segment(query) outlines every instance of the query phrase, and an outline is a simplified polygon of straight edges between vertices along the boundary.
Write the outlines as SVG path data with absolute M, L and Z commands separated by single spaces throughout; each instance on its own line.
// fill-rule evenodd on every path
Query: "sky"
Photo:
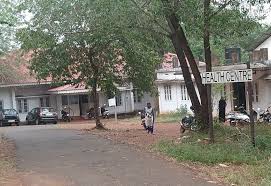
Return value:
M 262 21 L 261 22 L 265 24 L 271 25 L 271 11 L 268 12 L 270 13 L 268 13 L 266 18 Z

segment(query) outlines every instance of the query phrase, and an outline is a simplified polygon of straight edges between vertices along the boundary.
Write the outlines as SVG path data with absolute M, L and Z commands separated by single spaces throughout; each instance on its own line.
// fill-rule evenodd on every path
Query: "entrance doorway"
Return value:
M 89 108 L 89 96 L 87 95 L 79 95 L 79 102 L 80 116 L 82 116 L 86 115 L 87 112 Z
M 245 83 L 233 83 L 233 100 L 234 110 L 235 110 L 239 107 L 243 105 L 246 110 L 246 94 Z

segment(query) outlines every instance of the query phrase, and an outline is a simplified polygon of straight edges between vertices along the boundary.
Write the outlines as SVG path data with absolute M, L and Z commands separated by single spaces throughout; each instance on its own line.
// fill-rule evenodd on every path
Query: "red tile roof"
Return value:
M 49 92 L 59 92 L 66 91 L 81 90 L 86 90 L 86 85 L 83 83 L 79 83 L 81 84 L 72 85 L 74 84 L 69 84 L 54 88 L 50 89 Z
M 22 51 L 18 50 L 8 53 L 7 55 L 0 57 L 0 85 L 5 85 L 22 84 L 37 83 L 50 81 L 50 79 L 49 79 L 45 81 L 38 81 L 35 77 L 35 75 L 31 75 L 29 67 L 29 62 L 31 58 L 33 52 L 29 52 L 25 54 Z

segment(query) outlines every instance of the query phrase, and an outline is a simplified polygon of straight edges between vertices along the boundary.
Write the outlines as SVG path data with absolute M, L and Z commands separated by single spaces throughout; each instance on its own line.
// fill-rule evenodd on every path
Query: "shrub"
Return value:
M 270 151 L 271 153 L 271 136 L 264 135 L 262 136 L 257 136 L 255 140 L 256 142 L 256 147 L 262 151 Z

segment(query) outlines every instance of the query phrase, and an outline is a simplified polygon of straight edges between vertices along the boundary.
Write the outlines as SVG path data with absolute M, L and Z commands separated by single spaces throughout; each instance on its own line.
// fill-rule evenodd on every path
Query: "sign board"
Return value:
M 201 73 L 202 83 L 205 84 L 224 83 L 244 82 L 248 82 L 253 80 L 253 76 L 252 69 L 245 69 L 243 70 L 224 71 L 221 71 L 207 72 Z
M 115 107 L 116 105 L 116 101 L 115 96 L 114 98 L 108 99 L 109 108 L 110 107 Z

